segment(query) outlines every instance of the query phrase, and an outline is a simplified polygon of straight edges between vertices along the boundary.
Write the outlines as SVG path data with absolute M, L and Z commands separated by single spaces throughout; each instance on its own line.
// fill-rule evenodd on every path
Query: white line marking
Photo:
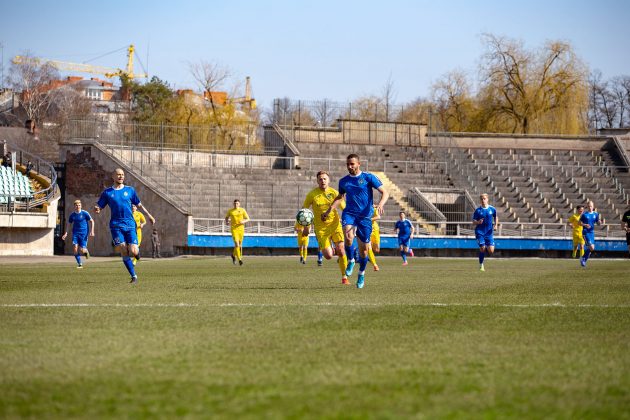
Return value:
M 344 303 L 322 302 L 320 303 L 292 303 L 288 304 L 246 303 L 209 303 L 205 304 L 187 303 L 104 303 L 100 304 L 96 303 L 32 303 L 10 304 L 0 304 L 0 308 L 115 308 L 170 308 L 193 307 L 286 307 L 294 306 L 299 307 L 317 307 L 321 306 L 342 307 L 375 307 L 398 306 L 437 307 L 447 307 L 522 308 L 630 308 L 630 305 L 588 304 L 563 304 L 558 302 L 554 303 L 530 304 L 503 304 L 481 303 L 390 303 Z

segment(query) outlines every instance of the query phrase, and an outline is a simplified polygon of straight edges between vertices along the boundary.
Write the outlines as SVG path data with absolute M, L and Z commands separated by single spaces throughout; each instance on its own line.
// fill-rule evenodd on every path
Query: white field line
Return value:
M 291 303 L 287 304 L 245 303 L 209 303 L 205 304 L 191 303 L 104 303 L 100 304 L 96 303 L 30 303 L 0 304 L 0 308 L 170 308 L 203 307 L 217 308 L 228 307 L 308 307 L 376 307 L 399 306 L 436 307 L 471 307 L 494 308 L 630 308 L 630 305 L 586 304 L 566 304 L 558 303 L 526 304 L 503 304 L 481 303 L 403 303 L 399 304 L 377 303 L 355 303 L 351 302 L 345 303 L 322 302 L 320 303 Z

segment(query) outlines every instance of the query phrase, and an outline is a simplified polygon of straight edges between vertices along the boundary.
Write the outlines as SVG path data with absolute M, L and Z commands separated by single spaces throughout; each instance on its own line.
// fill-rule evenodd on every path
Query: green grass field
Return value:
M 414 259 L 404 268 L 398 258 L 380 258 L 381 272 L 367 272 L 365 290 L 342 285 L 335 262 L 317 268 L 313 257 L 304 267 L 293 257 L 248 257 L 243 267 L 233 266 L 229 257 L 142 260 L 138 266 L 140 284 L 132 287 L 119 259 L 90 259 L 80 271 L 66 258 L 64 263 L 13 264 L 0 261 L 0 418 L 137 417 L 205 417 L 244 418 L 276 417 L 379 418 L 423 417 L 474 418 L 630 418 L 630 260 L 591 260 L 586 271 L 576 261 L 553 259 L 487 260 L 485 273 L 478 272 L 476 259 Z

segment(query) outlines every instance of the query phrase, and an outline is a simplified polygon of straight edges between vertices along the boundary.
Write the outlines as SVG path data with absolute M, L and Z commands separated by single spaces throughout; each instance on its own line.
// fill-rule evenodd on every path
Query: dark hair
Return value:
M 240 200 L 238 199 L 236 199 L 232 202 L 234 203 L 239 202 L 240 204 Z
M 359 155 L 354 153 L 352 153 L 347 156 L 346 160 L 355 159 L 358 161 L 360 161 Z
M 585 205 L 577 205 L 576 208 L 576 210 L 579 210 L 581 207 L 583 210 L 584 206 Z

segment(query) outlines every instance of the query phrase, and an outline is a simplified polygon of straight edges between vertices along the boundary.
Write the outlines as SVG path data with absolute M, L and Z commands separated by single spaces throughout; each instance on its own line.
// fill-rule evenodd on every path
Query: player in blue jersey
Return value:
M 95 212 L 99 215 L 103 208 L 109 205 L 111 213 L 110 224 L 109 224 L 114 246 L 117 252 L 120 252 L 123 262 L 131 277 L 130 283 L 137 283 L 138 279 L 133 265 L 132 258 L 137 258 L 139 253 L 138 242 L 136 234 L 136 223 L 133 216 L 132 204 L 144 211 L 153 225 L 155 223 L 155 219 L 141 203 L 134 188 L 124 185 L 124 181 L 125 175 L 123 169 L 117 168 L 112 175 L 114 185 L 104 190 L 94 208 Z
M 74 200 L 74 210 L 69 217 L 66 230 L 61 239 L 65 240 L 70 229 L 70 225 L 72 225 L 72 239 L 74 256 L 77 262 L 77 268 L 83 268 L 81 260 L 81 253 L 83 253 L 88 260 L 89 256 L 89 252 L 87 248 L 88 236 L 94 237 L 94 221 L 88 212 L 82 209 L 82 204 L 80 200 Z
M 399 221 L 396 222 L 395 227 L 395 231 L 397 231 L 398 241 L 400 253 L 403 261 L 402 265 L 407 265 L 407 255 L 413 255 L 409 252 L 410 250 L 410 244 L 415 230 L 413 224 L 407 219 L 404 211 L 399 211 Z
M 585 253 L 580 259 L 581 266 L 585 268 L 588 259 L 595 248 L 594 233 L 594 224 L 602 225 L 599 215 L 599 213 L 594 210 L 594 205 L 593 201 L 588 201 L 587 206 L 587 210 L 580 217 L 580 222 L 583 227 L 583 231 L 582 233 L 585 243 Z
M 325 218 L 345 198 L 345 208 L 342 214 L 342 224 L 344 231 L 345 252 L 348 257 L 348 265 L 346 271 L 347 276 L 351 276 L 356 261 L 349 259 L 354 255 L 353 242 L 356 234 L 359 247 L 359 274 L 356 284 L 357 288 L 363 288 L 364 284 L 365 271 L 368 260 L 368 251 L 370 247 L 370 240 L 372 229 L 372 216 L 375 210 L 382 216 L 384 206 L 389 196 L 381 181 L 373 174 L 360 171 L 360 157 L 356 154 L 349 154 L 346 159 L 346 164 L 349 174 L 339 181 L 339 194 L 332 203 L 330 207 L 321 217 Z M 373 189 L 379 190 L 381 197 L 375 209 L 373 202 Z
M 489 195 L 485 193 L 480 195 L 481 206 L 476 209 L 474 213 L 472 222 L 475 227 L 475 236 L 479 246 L 479 255 L 480 271 L 485 271 L 484 264 L 484 260 L 486 253 L 490 255 L 494 252 L 495 246 L 493 235 L 494 230 L 499 223 L 496 210 L 493 206 L 489 205 Z

